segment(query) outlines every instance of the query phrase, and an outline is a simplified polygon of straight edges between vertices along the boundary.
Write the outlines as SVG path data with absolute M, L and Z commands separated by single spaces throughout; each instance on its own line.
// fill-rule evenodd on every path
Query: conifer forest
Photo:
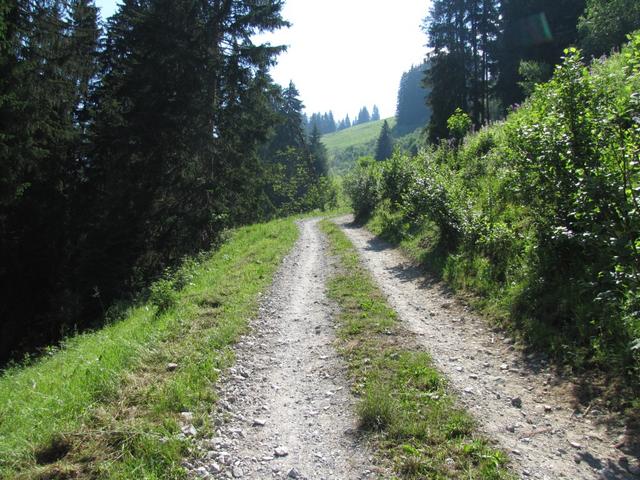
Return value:
M 119 0 L 107 16 L 96 0 L 0 0 L 0 479 L 375 479 L 493 480 L 569 478 L 631 480 L 640 478 L 640 0 L 422 0 L 423 12 L 411 19 L 421 40 L 421 54 L 402 68 L 393 63 L 401 37 L 393 24 L 416 3 L 372 0 Z M 322 32 L 290 44 L 270 40 L 293 29 L 306 8 L 316 24 L 332 8 Z M 338 28 L 356 3 L 363 17 L 346 19 L 356 31 L 374 10 L 388 20 L 389 33 L 367 24 L 367 39 Z M 306 81 L 276 80 L 281 60 L 294 51 L 305 52 L 307 63 L 294 64 Z M 365 100 L 366 87 L 394 65 L 395 83 Z M 313 49 L 333 38 L 360 50 L 345 63 L 338 48 Z M 322 103 L 305 96 L 309 71 L 322 86 Z M 355 89 L 346 64 L 363 74 Z M 391 49 L 366 51 L 380 37 Z

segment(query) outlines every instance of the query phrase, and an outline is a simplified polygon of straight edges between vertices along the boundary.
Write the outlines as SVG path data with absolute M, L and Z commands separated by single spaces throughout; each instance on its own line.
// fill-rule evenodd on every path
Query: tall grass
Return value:
M 171 286 L 156 289 L 155 301 L 133 307 L 118 321 L 98 331 L 70 338 L 58 349 L 54 349 L 30 365 L 9 367 L 0 378 L 0 478 L 47 478 L 54 474 L 85 478 L 177 478 L 185 475 L 179 463 L 190 443 L 180 435 L 178 413 L 185 410 L 195 411 L 197 428 L 203 433 L 207 431 L 207 413 L 213 406 L 215 398 L 211 386 L 221 371 L 232 359 L 229 347 L 247 327 L 247 321 L 255 314 L 260 293 L 267 288 L 277 267 L 297 237 L 297 229 L 291 218 L 239 229 L 218 251 L 187 262 L 174 278 L 162 280 Z M 166 367 L 175 362 L 176 370 Z

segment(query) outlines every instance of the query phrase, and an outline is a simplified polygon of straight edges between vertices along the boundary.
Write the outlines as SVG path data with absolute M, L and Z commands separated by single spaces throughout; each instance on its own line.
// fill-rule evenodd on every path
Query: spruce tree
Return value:
M 366 106 L 360 110 L 360 111 L 357 118 L 357 124 L 363 124 L 369 122 L 371 119 L 370 114 Z
M 324 145 L 321 140 L 321 134 L 316 126 L 313 128 L 309 140 L 309 150 L 312 157 L 313 167 L 313 173 L 316 177 L 325 176 L 328 174 L 328 164 L 326 147 Z
M 532 61 L 540 63 L 543 70 L 551 72 L 563 55 L 563 50 L 578 41 L 577 21 L 585 9 L 585 0 L 531 0 L 524 2 L 517 0 L 501 0 L 500 7 L 501 28 L 496 48 L 497 65 L 499 77 L 495 88 L 504 108 L 520 102 L 524 99 L 524 92 L 517 83 L 522 80 L 518 72 L 522 61 Z
M 374 105 L 373 108 L 371 116 L 371 121 L 379 121 L 380 119 L 380 113 L 377 105 Z
M 424 125 L 429 120 L 430 114 L 430 110 L 427 105 L 426 101 L 429 90 L 424 87 L 423 78 L 428 68 L 428 64 L 423 64 L 416 66 L 412 66 L 408 72 L 403 73 L 398 92 L 396 114 L 397 127 L 404 130 L 411 130 Z
M 387 121 L 385 120 L 382 127 L 378 138 L 376 144 L 375 156 L 374 158 L 378 161 L 382 161 L 388 159 L 392 156 L 393 152 L 393 141 L 390 129 Z

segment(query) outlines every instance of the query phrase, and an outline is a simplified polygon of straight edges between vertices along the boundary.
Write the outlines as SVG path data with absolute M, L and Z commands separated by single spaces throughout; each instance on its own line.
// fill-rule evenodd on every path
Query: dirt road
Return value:
M 217 434 L 202 443 L 207 459 L 192 464 L 193 473 L 202 478 L 294 478 L 343 480 L 392 477 L 375 463 L 372 454 L 356 434 L 357 423 L 345 367 L 333 348 L 335 310 L 325 296 L 324 285 L 333 268 L 316 220 L 300 221 L 301 236 L 284 262 L 269 293 L 264 295 L 259 317 L 252 323 L 252 331 L 236 346 L 236 363 L 218 386 L 220 400 L 214 419 Z M 426 278 L 397 251 L 365 230 L 352 225 L 350 216 L 335 221 L 349 237 L 406 328 L 415 332 L 468 410 L 478 419 L 481 429 L 510 455 L 515 473 L 523 479 L 636 479 L 637 459 L 624 453 L 624 427 L 612 421 L 598 405 L 576 410 L 574 384 L 554 373 L 541 357 L 525 356 L 512 340 L 491 327 L 453 298 L 442 286 Z
M 555 374 L 541 357 L 523 355 L 511 339 L 495 330 L 454 299 L 442 286 L 426 278 L 422 272 L 410 264 L 399 252 L 364 229 L 354 227 L 351 215 L 335 220 L 357 248 L 364 262 L 407 328 L 418 334 L 426 350 L 431 353 L 438 367 L 447 377 L 467 408 L 479 421 L 483 430 L 511 455 L 515 472 L 523 478 L 558 479 L 636 479 L 627 468 L 634 469 L 637 461 L 612 445 L 624 442 L 624 429 L 596 406 L 576 413 L 575 386 L 570 381 Z
M 236 350 L 236 364 L 219 386 L 219 408 L 214 421 L 219 424 L 216 435 L 206 446 L 209 460 L 200 465 L 197 472 L 201 477 L 262 479 L 283 478 L 333 479 L 337 480 L 378 478 L 377 469 L 372 463 L 366 446 L 360 443 L 355 435 L 357 425 L 353 406 L 354 400 L 347 382 L 345 366 L 334 351 L 333 311 L 325 296 L 324 285 L 330 269 L 327 258 L 325 242 L 317 226 L 317 220 L 300 221 L 301 235 L 293 250 L 285 260 L 269 293 L 262 304 L 259 318 L 253 322 L 251 334 L 244 337 Z

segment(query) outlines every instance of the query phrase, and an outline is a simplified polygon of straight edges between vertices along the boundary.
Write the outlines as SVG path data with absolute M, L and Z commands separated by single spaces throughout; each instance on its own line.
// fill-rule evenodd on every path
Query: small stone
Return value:
M 459 366 L 460 367 L 456 367 L 456 371 L 461 372 L 463 372 L 464 368 Z
M 507 431 L 511 433 L 515 433 L 515 429 L 516 429 L 515 425 L 508 425 L 506 428 Z
M 217 463 L 215 462 L 213 462 L 209 464 L 209 472 L 213 474 L 218 474 L 222 471 L 222 467 Z
M 469 377 L 470 379 L 474 379 L 474 380 L 478 379 L 478 375 L 474 374 L 470 374 Z
M 631 463 L 627 468 L 627 469 L 631 474 L 636 476 L 640 476 L 640 464 L 631 465 Z
M 193 413 L 191 412 L 181 412 L 180 415 L 184 421 L 189 422 L 191 422 L 193 419 Z
M 544 411 L 547 413 L 549 413 L 553 411 L 553 408 L 549 405 L 545 405 L 544 407 Z
M 520 451 L 516 449 L 512 449 L 511 452 L 513 454 L 519 456 L 521 455 L 521 452 Z
M 232 471 L 233 477 L 236 478 L 240 478 L 244 476 L 244 472 L 243 471 L 239 466 L 235 466 Z
M 500 369 L 503 370 L 508 370 L 509 367 L 508 366 L 506 363 L 502 363 L 504 364 L 501 364 Z
M 187 425 L 181 428 L 182 432 L 182 433 L 187 436 L 194 436 L 198 433 L 197 432 L 196 428 L 192 425 Z
M 209 473 L 206 468 L 202 467 L 198 467 L 195 471 L 197 475 L 203 478 L 209 477 Z
M 469 394 L 473 394 L 474 392 L 473 393 L 473 388 L 469 387 L 467 387 L 464 389 L 464 393 Z
M 287 456 L 289 452 L 288 451 L 287 449 L 281 446 L 278 446 L 274 451 L 275 456 L 278 457 L 283 457 Z
M 516 408 L 522 408 L 522 399 L 519 397 L 515 397 L 511 399 L 511 405 Z
M 253 420 L 252 425 L 254 427 L 264 427 L 266 424 L 266 420 L 257 418 Z
M 578 449 L 582 449 L 582 445 L 578 444 L 577 442 L 569 441 L 569 444 L 574 448 Z
M 288 473 L 287 477 L 290 478 L 294 479 L 298 479 L 301 478 L 301 474 L 299 472 L 296 468 L 292 468 Z
M 170 372 L 174 371 L 178 368 L 178 364 L 176 363 L 168 363 L 166 366 L 166 370 Z

